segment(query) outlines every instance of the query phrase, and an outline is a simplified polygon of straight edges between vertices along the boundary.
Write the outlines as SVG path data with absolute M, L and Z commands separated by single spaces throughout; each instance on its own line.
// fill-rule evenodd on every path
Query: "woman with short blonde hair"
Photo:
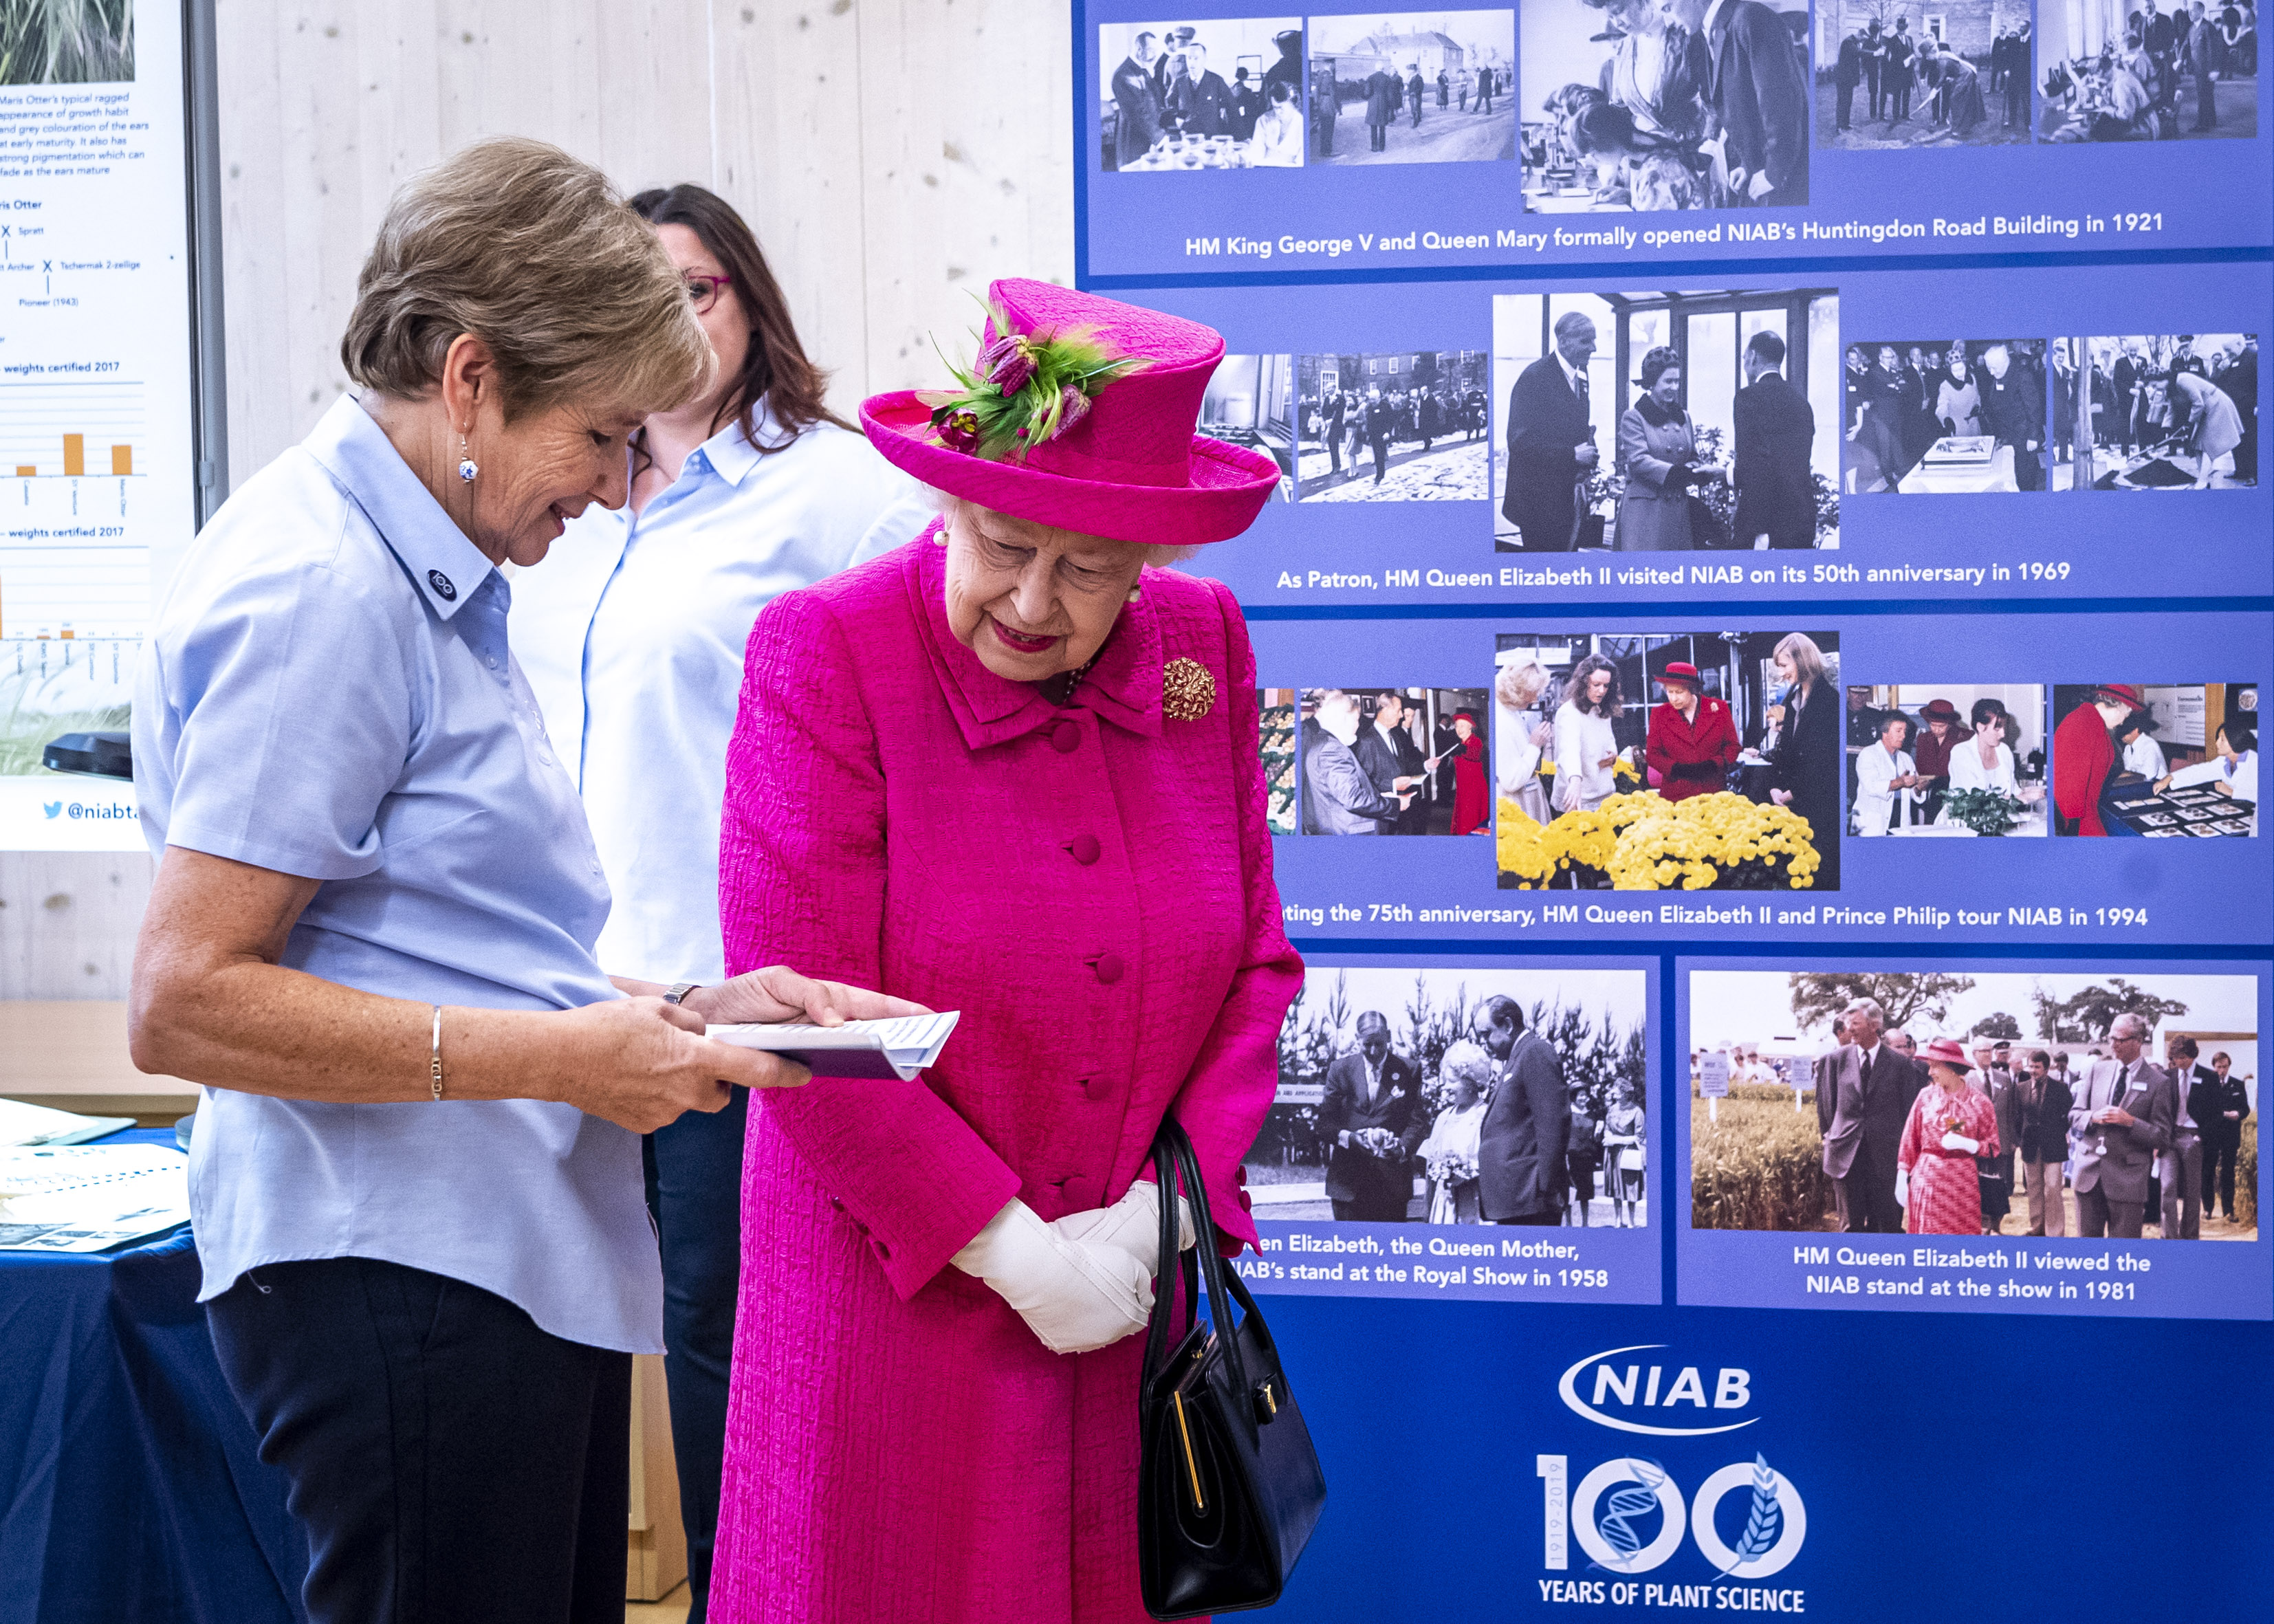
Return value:
M 208 1326 L 222 1371 L 310 1541 L 304 1606 L 316 1624 L 455 1620 L 557 1624 L 621 1620 L 630 1355 L 661 1351 L 662 1279 L 643 1199 L 639 1133 L 691 1110 L 719 1111 L 732 1084 L 770 1088 L 804 1081 L 802 1066 L 706 1038 L 704 1023 L 841 1018 L 911 1007 L 772 968 L 699 990 L 609 977 L 592 955 L 611 898 L 580 805 L 507 643 L 508 564 L 536 566 L 577 513 L 624 501 L 627 436 L 704 387 L 712 358 L 674 267 L 597 171 L 550 146 L 496 139 L 412 179 L 395 199 L 364 272 L 342 356 L 360 389 L 231 498 L 188 552 L 144 650 L 133 711 L 140 816 L 159 868 L 135 957 L 129 1038 L 137 1065 L 201 1082 L 188 1181 Z

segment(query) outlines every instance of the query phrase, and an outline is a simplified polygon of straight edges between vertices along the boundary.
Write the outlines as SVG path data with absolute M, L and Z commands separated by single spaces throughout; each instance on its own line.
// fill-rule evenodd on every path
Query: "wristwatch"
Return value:
M 663 996 L 663 1002 L 674 1005 L 681 1005 L 688 996 L 700 988 L 702 984 L 689 981 L 681 981 L 672 985 Z

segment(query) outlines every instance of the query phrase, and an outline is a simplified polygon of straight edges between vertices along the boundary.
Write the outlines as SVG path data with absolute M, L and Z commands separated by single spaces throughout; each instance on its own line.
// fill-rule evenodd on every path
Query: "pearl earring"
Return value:
M 1141 597 L 1141 588 L 1132 588 L 1127 595 L 1126 601 L 1131 604 L 1138 603 Z
M 471 458 L 466 438 L 462 432 L 461 439 L 461 458 L 457 466 L 457 474 L 463 482 L 472 483 L 479 471 L 478 466 Z

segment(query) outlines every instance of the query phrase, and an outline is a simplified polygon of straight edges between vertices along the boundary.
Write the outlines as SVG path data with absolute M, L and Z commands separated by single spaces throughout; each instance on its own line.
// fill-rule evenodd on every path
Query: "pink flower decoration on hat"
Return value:
M 976 453 L 981 439 L 980 423 L 975 414 L 968 410 L 954 410 L 939 414 L 935 422 L 936 431 L 942 444 L 952 449 L 967 453 Z
M 1093 405 L 1090 397 L 1072 383 L 1062 387 L 1059 398 L 1059 410 L 1057 421 L 1047 437 L 1054 439 L 1069 432 L 1088 416 Z
M 1038 363 L 1025 335 L 1005 334 L 987 346 L 978 358 L 975 369 L 982 377 L 996 385 L 1005 397 L 1016 394 L 1034 376 Z

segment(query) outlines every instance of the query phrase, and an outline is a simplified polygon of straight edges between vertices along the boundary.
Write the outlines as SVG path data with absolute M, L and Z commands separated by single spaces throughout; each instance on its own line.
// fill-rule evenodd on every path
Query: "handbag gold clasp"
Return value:
M 1205 1504 L 1180 1392 L 1172 1391 L 1171 1396 L 1178 1420 L 1196 1511 L 1205 1510 Z

